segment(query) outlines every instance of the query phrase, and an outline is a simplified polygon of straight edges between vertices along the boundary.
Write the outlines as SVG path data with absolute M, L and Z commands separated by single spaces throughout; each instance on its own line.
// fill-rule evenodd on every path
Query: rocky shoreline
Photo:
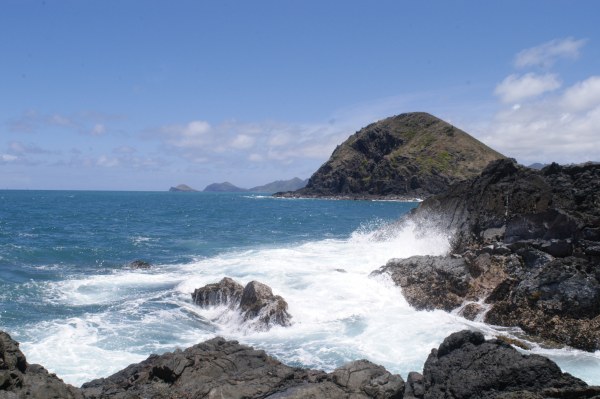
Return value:
M 260 350 L 218 337 L 188 348 L 150 357 L 144 361 L 131 365 L 109 377 L 93 380 L 77 388 L 65 383 L 39 365 L 29 364 L 15 341 L 6 333 L 0 331 L 0 398 L 117 399 L 152 398 L 156 399 L 195 398 L 258 398 L 281 399 L 321 398 L 325 399 L 344 398 L 412 399 L 463 398 L 600 398 L 600 387 L 588 385 L 579 379 L 561 371 L 555 363 L 543 356 L 523 354 L 499 339 L 486 340 L 481 333 L 466 330 L 449 335 L 438 348 L 432 350 L 421 372 L 410 372 L 406 381 L 399 375 L 392 374 L 382 367 L 366 360 L 353 361 L 329 373 L 321 371 L 287 366 Z
M 389 274 L 412 306 L 423 310 L 440 309 L 460 312 L 465 318 L 482 320 L 490 324 L 521 328 L 528 336 L 550 345 L 566 345 L 589 351 L 600 350 L 600 164 L 565 166 L 553 164 L 539 171 L 519 166 L 512 160 L 503 159 L 493 162 L 477 177 L 452 185 L 445 193 L 428 198 L 401 221 L 415 223 L 423 235 L 434 229 L 453 232 L 452 252 L 445 256 L 417 256 L 406 259 L 392 259 L 373 274 Z M 406 380 L 367 360 L 356 360 L 329 373 L 285 365 L 260 350 L 218 337 L 186 349 L 149 357 L 145 361 L 131 365 L 111 376 L 91 381 L 78 388 L 68 385 L 39 365 L 29 364 L 15 341 L 6 333 L 0 331 L 0 399 L 27 398 L 123 399 L 146 398 L 453 398 L 600 398 L 600 387 L 589 386 L 579 379 L 561 371 L 555 363 L 543 356 L 522 354 L 502 339 L 485 340 L 480 332 L 462 331 L 450 335 L 427 358 L 422 371 L 409 373 Z M 226 305 L 239 311 L 244 320 L 259 320 L 266 331 L 271 324 L 289 325 L 291 316 L 287 312 L 287 303 L 263 284 L 253 281 L 244 286 L 228 278 L 198 289 L 192 295 L 193 302 L 200 306 Z
M 346 200 L 369 201 L 386 201 L 409 202 L 423 202 L 421 198 L 399 195 L 379 195 L 363 194 L 323 195 L 312 194 L 293 192 L 278 192 L 271 195 L 278 198 L 299 199 L 313 199 L 336 200 Z
M 550 165 L 539 171 L 520 166 L 511 160 L 500 160 L 491 163 L 480 176 L 451 186 L 446 193 L 427 199 L 406 218 L 423 227 L 423 235 L 431 228 L 455 232 L 450 255 L 436 257 L 420 256 L 404 259 L 393 259 L 375 273 L 388 273 L 402 290 L 407 301 L 418 309 L 441 309 L 449 311 L 462 307 L 466 318 L 480 317 L 488 324 L 520 328 L 526 333 L 551 345 L 566 345 L 589 351 L 600 350 L 600 164 L 591 163 L 571 166 Z

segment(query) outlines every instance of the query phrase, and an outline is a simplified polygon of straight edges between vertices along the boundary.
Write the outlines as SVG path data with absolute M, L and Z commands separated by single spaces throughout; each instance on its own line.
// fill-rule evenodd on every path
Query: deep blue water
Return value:
M 476 328 L 492 336 L 500 331 L 444 312 L 415 312 L 404 300 L 399 289 L 385 280 L 370 277 L 370 272 L 392 258 L 423 254 L 444 254 L 448 249 L 448 233 L 436 231 L 417 237 L 409 227 L 400 229 L 393 223 L 417 204 L 396 202 L 338 201 L 306 199 L 277 199 L 258 194 L 232 193 L 106 192 L 56 191 L 0 191 L 0 328 L 19 340 L 29 362 L 41 363 L 67 381 L 76 385 L 93 378 L 105 376 L 149 355 L 191 345 L 219 334 L 259 347 L 291 364 L 330 370 L 352 359 L 367 358 L 397 372 L 419 371 L 431 348 L 436 347 L 447 334 L 463 328 Z M 224 308 L 202 310 L 191 303 L 191 293 L 196 288 L 228 276 L 244 284 L 254 278 L 267 284 L 288 301 L 293 326 L 262 332 L 240 324 L 235 314 Z M 600 383 L 600 355 L 567 350 L 548 352 L 564 368 L 589 381 Z M 132 270 L 126 265 L 139 258 L 154 265 L 148 270 Z

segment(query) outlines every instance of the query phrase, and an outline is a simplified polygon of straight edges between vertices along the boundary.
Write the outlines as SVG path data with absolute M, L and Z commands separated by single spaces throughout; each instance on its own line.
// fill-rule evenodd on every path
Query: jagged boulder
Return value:
M 475 398 L 483 399 L 515 397 L 513 398 L 539 397 L 578 398 L 592 398 L 600 394 L 600 387 L 590 387 L 581 380 L 561 371 L 554 362 L 542 356 L 534 355 L 524 355 L 502 341 L 494 339 L 486 341 L 481 333 L 466 330 L 449 335 L 438 348 L 432 350 L 423 368 L 423 382 L 425 394 L 421 398 L 430 399 L 452 399 Z
M 76 388 L 65 383 L 55 375 L 50 373 L 40 365 L 27 363 L 24 354 L 20 351 L 18 343 L 11 338 L 7 333 L 0 331 L 0 398 L 5 399 L 38 398 L 61 399 L 79 399 L 83 397 L 80 391 Z
M 274 295 L 270 287 L 257 281 L 251 281 L 244 288 L 240 303 L 240 308 L 245 320 L 258 319 L 263 325 L 268 326 L 275 324 L 285 326 L 289 326 L 291 317 L 287 311 L 288 306 L 286 301 L 280 295 Z
M 241 314 L 244 321 L 252 324 L 253 327 L 260 330 L 269 330 L 273 325 L 289 326 L 291 323 L 291 315 L 287 312 L 288 304 L 280 295 L 274 295 L 270 287 L 257 281 L 251 281 L 244 287 L 230 278 L 224 277 L 219 283 L 211 284 L 195 290 L 192 296 L 192 301 L 202 307 L 207 307 L 221 305 L 226 305 L 231 309 L 238 310 Z
M 504 398 L 532 398 L 545 397 L 578 398 L 593 398 L 600 394 L 600 387 L 589 387 L 581 380 L 561 371 L 555 363 L 544 357 L 537 355 L 523 355 L 509 345 L 499 340 L 486 340 L 480 332 L 464 331 L 450 334 L 437 349 L 433 349 L 425 363 L 423 371 L 424 394 L 420 397 L 427 399 L 457 399 L 476 398 L 481 399 Z
M 196 289 L 192 294 L 192 299 L 194 303 L 204 308 L 212 306 L 225 305 L 235 308 L 239 305 L 244 289 L 244 287 L 229 277 L 225 277 L 219 283 L 209 284 L 201 288 Z

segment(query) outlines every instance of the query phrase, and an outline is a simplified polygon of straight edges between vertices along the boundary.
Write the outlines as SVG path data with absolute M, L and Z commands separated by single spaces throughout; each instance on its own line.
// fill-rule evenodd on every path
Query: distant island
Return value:
M 199 190 L 196 190 L 185 184 L 179 184 L 179 185 L 174 187 L 170 187 L 169 191 L 172 192 L 196 192 Z
M 253 187 L 248 189 L 239 187 L 229 182 L 215 183 L 209 184 L 204 188 L 203 192 L 253 192 L 271 194 L 282 191 L 294 191 L 305 187 L 308 182 L 308 178 L 304 180 L 297 177 L 287 180 L 279 180 L 262 185 Z M 175 187 L 171 187 L 168 191 L 175 192 L 197 192 L 200 190 L 196 190 L 185 184 L 181 184 Z

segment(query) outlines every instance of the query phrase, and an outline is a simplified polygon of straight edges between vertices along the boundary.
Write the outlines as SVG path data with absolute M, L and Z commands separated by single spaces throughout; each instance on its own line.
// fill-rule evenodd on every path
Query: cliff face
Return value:
M 406 113 L 379 121 L 362 129 L 350 137 L 334 151 L 330 159 L 315 172 L 304 189 L 299 190 L 294 193 L 299 196 L 384 196 L 391 195 L 411 197 L 425 197 L 442 192 L 452 183 L 478 175 L 488 163 L 504 156 L 488 147 L 463 131 L 427 113 Z

